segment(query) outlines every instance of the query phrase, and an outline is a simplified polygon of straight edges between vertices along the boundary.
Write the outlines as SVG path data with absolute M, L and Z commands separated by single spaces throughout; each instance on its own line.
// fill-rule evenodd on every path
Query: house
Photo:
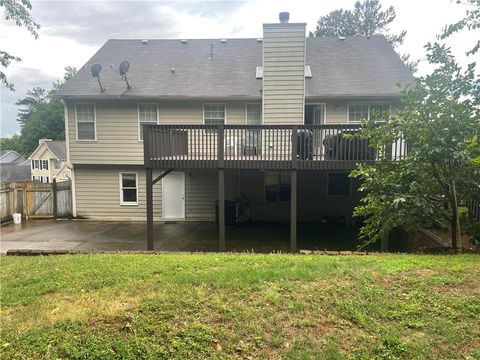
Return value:
M 280 23 L 263 24 L 263 38 L 229 39 L 109 40 L 58 93 L 65 105 L 67 158 L 72 167 L 74 215 L 92 219 L 148 220 L 149 249 L 153 246 L 152 221 L 214 220 L 216 215 L 214 203 L 218 200 L 219 248 L 224 249 L 225 200 L 236 201 L 235 217 L 257 221 L 291 222 L 291 248 L 296 249 L 296 221 L 318 221 L 328 218 L 344 218 L 347 223 L 360 197 L 348 173 L 358 161 L 374 161 L 377 156 L 364 142 L 344 139 L 343 134 L 358 131 L 360 119 L 378 112 L 391 112 L 400 107 L 400 85 L 413 85 L 414 79 L 385 37 L 306 37 L 306 23 L 289 23 L 287 13 L 280 13 Z M 123 63 L 120 74 L 110 66 Z M 394 155 L 401 152 L 396 143 Z
M 17 152 L 13 150 L 1 150 L 0 153 L 0 164 L 3 165 L 19 165 L 23 164 L 26 160 L 22 155 Z
M 16 181 L 23 181 L 30 180 L 31 177 L 30 172 L 30 166 L 28 161 L 22 155 L 17 152 L 13 150 L 0 150 L 0 182 L 4 183 Z
M 58 181 L 65 181 L 71 179 L 71 170 L 68 164 L 66 153 L 66 141 L 54 141 L 50 139 L 40 139 L 38 147 L 34 151 L 29 157 L 31 169 L 31 180 L 43 183 L 50 183 L 55 179 Z

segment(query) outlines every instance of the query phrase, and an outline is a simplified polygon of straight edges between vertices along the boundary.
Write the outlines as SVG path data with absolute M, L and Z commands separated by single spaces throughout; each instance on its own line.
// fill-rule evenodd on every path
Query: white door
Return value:
M 185 173 L 175 172 L 175 173 L 171 173 L 162 179 L 162 195 L 163 212 L 164 218 L 169 219 L 185 219 Z

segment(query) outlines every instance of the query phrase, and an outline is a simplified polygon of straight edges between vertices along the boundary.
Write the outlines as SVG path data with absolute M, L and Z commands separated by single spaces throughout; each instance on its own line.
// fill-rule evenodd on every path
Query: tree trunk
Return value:
M 451 203 L 452 216 L 451 219 L 451 230 L 452 248 L 457 252 L 462 252 L 461 236 L 459 216 L 458 207 L 458 203 L 457 199 L 456 188 L 454 180 L 451 180 L 450 185 L 451 199 L 450 203 Z

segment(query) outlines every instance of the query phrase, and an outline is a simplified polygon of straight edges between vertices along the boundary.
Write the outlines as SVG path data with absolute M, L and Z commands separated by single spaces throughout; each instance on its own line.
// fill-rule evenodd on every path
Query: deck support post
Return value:
M 154 250 L 154 241 L 153 220 L 153 183 L 152 174 L 153 176 L 152 168 L 146 168 L 146 193 L 147 227 L 147 250 Z
M 291 170 L 291 208 L 290 212 L 291 218 L 290 223 L 291 221 L 290 228 L 290 251 L 293 253 L 297 252 L 297 170 Z
M 388 252 L 389 239 L 389 235 L 387 234 L 383 236 L 381 240 L 381 252 Z
M 224 169 L 218 169 L 218 197 L 219 201 L 218 206 L 219 231 L 219 251 L 224 253 L 225 249 L 225 188 L 224 173 Z

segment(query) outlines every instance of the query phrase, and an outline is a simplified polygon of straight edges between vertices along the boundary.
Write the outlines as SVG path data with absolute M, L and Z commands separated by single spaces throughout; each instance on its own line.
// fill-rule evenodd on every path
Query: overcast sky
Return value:
M 319 17 L 341 7 L 351 9 L 356 0 L 269 0 L 247 1 L 49 1 L 33 1 L 33 16 L 41 26 L 37 41 L 24 29 L 4 20 L 2 15 L 0 26 L 0 49 L 22 58 L 21 62 L 12 64 L 6 71 L 9 81 L 13 82 L 17 91 L 13 93 L 1 86 L 0 93 L 0 137 L 10 136 L 20 130 L 16 121 L 17 108 L 14 103 L 25 96 L 27 90 L 37 86 L 49 88 L 54 80 L 62 77 L 66 66 L 81 68 L 96 51 L 110 38 L 207 38 L 262 37 L 262 24 L 266 22 L 277 22 L 279 11 L 290 11 L 290 22 L 307 22 L 307 31 L 313 31 Z M 383 7 L 394 6 L 398 16 L 390 28 L 393 34 L 407 29 L 406 41 L 399 51 L 411 54 L 412 58 L 421 60 L 418 74 L 423 75 L 431 70 L 425 59 L 424 45 L 429 41 L 434 41 L 436 36 L 446 24 L 452 23 L 463 17 L 466 8 L 450 0 L 382 0 Z M 465 51 L 471 48 L 480 35 L 478 31 L 453 36 L 449 41 L 455 54 L 465 61 Z

